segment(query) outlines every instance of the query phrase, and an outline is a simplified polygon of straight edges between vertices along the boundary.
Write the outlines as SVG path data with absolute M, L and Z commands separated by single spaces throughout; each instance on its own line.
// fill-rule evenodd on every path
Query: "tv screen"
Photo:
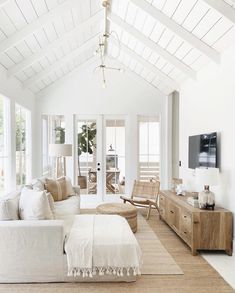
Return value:
M 215 132 L 211 133 L 192 136 L 189 137 L 189 141 L 188 166 L 189 168 L 194 169 L 200 167 L 210 167 L 217 168 L 217 134 L 218 133 Z

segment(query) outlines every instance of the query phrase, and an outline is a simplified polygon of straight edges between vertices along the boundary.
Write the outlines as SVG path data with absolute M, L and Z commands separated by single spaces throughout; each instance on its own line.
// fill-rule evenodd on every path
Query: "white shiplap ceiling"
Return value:
M 120 47 L 116 39 L 109 38 L 107 54 L 114 57 L 129 70 L 138 75 L 144 80 L 167 95 L 180 87 L 180 83 L 187 78 L 196 79 L 197 71 L 209 62 L 220 63 L 220 55 L 230 44 L 235 42 L 235 0 L 110 0 L 111 7 L 108 16 L 110 32 L 115 31 L 118 35 Z M 101 0 L 0 0 L 0 65 L 4 67 L 9 76 L 14 76 L 27 88 L 36 94 L 69 73 L 92 60 L 94 52 L 98 45 L 99 36 L 103 33 L 104 13 Z

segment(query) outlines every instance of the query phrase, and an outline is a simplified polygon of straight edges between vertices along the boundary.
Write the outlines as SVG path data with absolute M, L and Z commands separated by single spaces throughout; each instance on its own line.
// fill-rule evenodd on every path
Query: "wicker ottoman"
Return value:
M 113 214 L 119 215 L 126 218 L 134 234 L 137 230 L 137 208 L 134 206 L 128 204 L 118 203 L 105 203 L 100 205 L 96 208 L 97 213 L 102 214 L 106 214 L 115 215 Z

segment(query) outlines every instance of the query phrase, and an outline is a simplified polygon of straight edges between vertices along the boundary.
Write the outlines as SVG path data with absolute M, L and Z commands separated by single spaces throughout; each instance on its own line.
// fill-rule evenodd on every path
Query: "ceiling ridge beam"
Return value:
M 121 44 L 121 50 L 136 61 L 140 63 L 144 67 L 162 79 L 170 86 L 174 88 L 175 90 L 179 91 L 180 87 L 180 86 L 178 83 L 163 72 L 160 70 L 155 66 L 146 60 L 142 57 L 127 46 L 122 43 Z M 113 39 L 112 37 L 111 41 L 117 46 L 117 45 Z
M 100 11 L 80 24 L 70 31 L 64 34 L 58 39 L 49 44 L 44 48 L 25 59 L 13 66 L 9 68 L 7 72 L 8 76 L 14 75 L 29 67 L 37 61 L 41 59 L 45 56 L 49 54 L 52 50 L 62 45 L 67 41 L 76 33 L 80 33 L 86 30 L 87 27 L 91 26 L 91 24 L 97 21 L 102 19 L 103 15 L 103 11 Z
M 44 88 L 35 94 L 40 98 L 40 94 L 41 95 L 45 92 L 56 86 L 63 81 L 67 81 L 69 79 L 76 73 L 84 72 L 83 71 L 84 69 L 98 60 L 98 57 L 96 56 L 92 56 L 92 57 L 83 62 L 74 68 L 69 72 L 56 80 L 52 83 Z
M 16 45 L 22 41 L 29 35 L 40 29 L 44 25 L 48 22 L 49 22 L 56 18 L 60 15 L 64 13 L 69 9 L 70 9 L 74 6 L 76 6 L 78 2 L 75 0 L 65 0 L 67 1 L 63 2 L 51 10 L 47 13 L 40 16 L 35 20 L 22 28 L 21 30 L 16 32 L 12 35 L 0 42 L 0 53 L 3 53 L 12 47 Z
M 187 76 L 195 80 L 196 80 L 197 75 L 196 71 L 195 71 L 166 50 L 151 40 L 138 30 L 123 20 L 118 16 L 113 13 L 111 13 L 107 16 L 109 20 L 114 23 L 133 36 L 140 41 L 146 46 L 150 48 L 166 60 L 177 68 Z
M 70 61 L 86 51 L 96 44 L 98 44 L 98 42 L 97 37 L 93 37 L 93 38 L 89 40 L 81 46 L 70 52 L 66 55 L 57 61 L 48 66 L 47 68 L 40 72 L 23 82 L 23 87 L 26 88 L 47 76 L 52 72 L 59 68 Z
M 1 8 L 6 4 L 8 4 L 6 3 L 10 0 L 0 0 L 0 8 Z
M 210 59 L 218 64 L 220 63 L 220 53 L 218 52 L 214 49 L 198 38 L 176 22 L 163 13 L 158 9 L 149 3 L 145 0 L 131 0 L 136 6 L 144 11 L 150 15 L 159 22 L 161 23 L 189 44 L 194 47 Z
M 221 0 L 202 0 L 206 3 L 212 8 L 216 10 L 225 17 L 232 22 L 235 23 L 235 9 L 233 8 L 228 4 L 225 1 Z

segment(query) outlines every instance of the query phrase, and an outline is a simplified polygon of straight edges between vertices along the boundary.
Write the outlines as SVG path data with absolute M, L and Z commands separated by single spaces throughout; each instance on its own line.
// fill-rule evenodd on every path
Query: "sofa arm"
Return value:
M 10 282 L 20 282 L 39 281 L 47 276 L 46 281 L 57 280 L 63 275 L 63 256 L 64 232 L 63 221 L 57 220 L 47 220 L 29 221 L 19 220 L 17 221 L 0 221 L 0 233 L 1 237 L 0 246 L 0 282 L 4 282 L 7 280 Z
M 29 248 L 38 249 L 42 249 L 50 247 L 52 250 L 55 249 L 63 251 L 63 238 L 64 232 L 63 221 L 59 220 L 38 220 L 32 221 L 26 220 L 19 220 L 15 221 L 0 221 L 0 232 L 1 238 L 5 240 L 0 242 L 0 253 L 4 250 L 8 250 L 12 249 L 17 250 L 26 250 Z
M 80 186 L 79 185 L 75 185 L 74 184 L 73 189 L 76 195 L 80 195 Z

